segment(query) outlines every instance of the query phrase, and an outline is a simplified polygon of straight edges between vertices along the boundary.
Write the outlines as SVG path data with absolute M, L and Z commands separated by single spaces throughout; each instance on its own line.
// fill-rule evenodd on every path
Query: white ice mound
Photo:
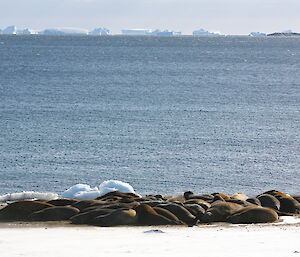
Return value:
M 63 191 L 62 197 L 65 198 L 70 198 L 82 200 L 94 199 L 101 195 L 97 187 L 93 188 L 92 189 L 89 185 L 83 184 L 76 184 L 64 192 Z
M 134 190 L 132 186 L 129 184 L 128 183 L 116 180 L 109 180 L 102 182 L 99 186 L 100 197 L 110 192 L 119 191 L 119 192 L 128 193 L 133 193 L 138 195 Z
M 30 191 L 24 191 L 26 192 L 21 192 L 8 194 L 0 195 L 0 202 L 12 201 L 23 200 L 31 200 L 35 199 L 49 201 L 49 200 L 53 200 L 58 198 L 58 194 L 53 193 L 49 193 Z
M 96 198 L 104 195 L 111 192 L 118 191 L 126 193 L 133 193 L 137 195 L 133 188 L 130 184 L 121 181 L 115 180 L 107 180 L 100 184 L 99 188 L 96 187 L 92 188 L 88 185 L 84 184 L 77 184 L 71 187 L 62 194 L 62 198 L 70 198 L 74 199 L 83 200 L 96 199 Z

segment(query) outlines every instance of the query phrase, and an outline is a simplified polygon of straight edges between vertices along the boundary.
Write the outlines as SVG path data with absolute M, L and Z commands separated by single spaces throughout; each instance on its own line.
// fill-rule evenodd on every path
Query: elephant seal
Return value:
M 159 214 L 171 220 L 173 220 L 173 221 L 178 223 L 179 224 L 185 224 L 179 220 L 178 217 L 171 212 L 163 208 L 157 207 L 153 207 L 154 210 Z
M 211 204 L 204 200 L 200 199 L 188 199 L 190 200 L 186 200 L 184 203 L 184 205 L 187 204 L 197 204 L 206 210 L 207 209 L 211 206 Z
M 215 196 L 218 196 L 224 199 L 225 200 L 227 200 L 231 198 L 223 193 L 214 193 L 212 194 L 215 198 Z
M 239 211 L 238 211 L 227 218 L 227 221 L 231 223 L 238 224 L 242 224 L 261 223 L 268 223 L 278 221 L 278 216 L 275 210 L 269 208 L 259 207 L 245 207 L 245 208 Z
M 285 193 L 275 190 L 270 190 L 263 193 L 264 194 L 268 194 L 272 195 L 276 197 L 278 196 L 289 197 L 287 198 L 291 197 L 291 196 Z
M 29 216 L 29 220 L 32 221 L 59 221 L 68 220 L 73 216 L 79 213 L 79 209 L 75 208 L 76 207 L 64 206 L 55 206 L 53 207 L 45 208 L 45 209 L 38 211 L 35 212 L 30 215 Z
M 80 211 L 89 207 L 96 206 L 101 206 L 109 204 L 105 201 L 97 200 L 79 200 L 81 201 L 76 202 L 73 204 L 71 206 L 79 209 Z
M 98 208 L 88 211 L 89 212 L 80 213 L 71 217 L 70 219 L 71 223 L 76 224 L 93 224 L 93 219 L 99 216 L 103 216 L 111 213 L 117 210 L 112 209 Z
M 196 220 L 201 220 L 204 215 L 204 214 L 206 211 L 206 209 L 205 209 L 199 205 L 197 204 L 184 204 L 184 208 L 185 208 L 193 215 L 198 219 Z
M 65 206 L 74 204 L 80 201 L 75 199 L 62 198 L 61 199 L 57 199 L 48 201 L 46 202 L 55 206 Z
M 177 225 L 177 222 L 174 221 L 169 219 L 164 216 L 157 213 L 153 208 L 148 205 L 144 204 L 142 204 L 135 208 L 135 209 L 137 213 L 138 220 L 138 224 L 143 225 Z
M 280 207 L 280 203 L 278 199 L 276 197 L 269 194 L 264 194 L 257 196 L 257 199 L 261 202 L 261 206 L 264 207 L 268 207 L 273 209 L 279 211 Z
M 110 192 L 102 196 L 96 198 L 96 200 L 100 200 L 104 201 L 111 200 L 127 199 L 131 199 L 140 198 L 140 196 L 136 194 L 132 193 L 125 193 L 118 191 L 112 191 L 114 192 Z
M 229 198 L 233 199 L 245 201 L 248 199 L 248 196 L 243 193 L 236 193 L 234 194 Z
M 174 203 L 169 203 L 165 204 L 161 204 L 157 206 L 165 209 L 171 212 L 176 216 L 183 222 L 188 225 L 191 226 L 195 225 L 197 222 L 197 217 L 196 217 L 189 211 L 184 206 Z
M 300 195 L 293 195 L 292 197 L 298 202 L 300 203 Z
M 184 197 L 186 200 L 193 199 L 200 199 L 205 201 L 210 202 L 213 200 L 214 196 L 210 194 L 204 194 L 196 195 L 191 191 L 188 191 L 184 192 Z
M 109 227 L 107 226 L 133 225 L 137 224 L 137 214 L 135 210 L 131 209 L 126 209 L 128 210 L 116 210 L 109 214 L 101 216 L 95 217 L 92 222 L 93 225 Z
M 300 214 L 300 204 L 297 200 L 293 199 L 295 198 L 289 197 L 280 196 L 276 198 L 278 199 L 280 203 L 280 207 L 279 211 L 281 212 L 288 213 L 296 214 Z
M 234 203 L 227 202 L 221 201 L 217 201 L 213 203 L 212 204 L 212 205 L 205 213 L 202 219 L 203 222 L 208 222 L 206 223 L 215 222 L 226 222 L 227 218 L 236 212 L 246 207 L 244 207 L 238 204 Z
M 248 198 L 246 201 L 252 204 L 259 206 L 261 206 L 261 202 L 258 200 L 260 199 L 258 199 L 254 197 L 255 198 Z
M 244 207 L 252 206 L 255 205 L 247 201 L 236 199 L 229 199 L 224 201 L 229 202 L 230 202 L 242 205 Z
M 49 207 L 53 207 L 54 205 L 48 203 L 35 201 L 18 201 L 10 204 L 0 210 L 0 220 L 5 221 L 3 220 L 10 221 L 24 221 L 28 220 L 29 215 L 35 212 Z

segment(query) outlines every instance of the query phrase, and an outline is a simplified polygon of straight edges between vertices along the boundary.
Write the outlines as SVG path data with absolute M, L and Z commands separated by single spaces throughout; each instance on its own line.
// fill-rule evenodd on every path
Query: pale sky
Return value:
M 253 31 L 267 32 L 267 33 L 286 30 L 290 29 L 296 32 L 300 32 L 300 0 L 0 0 L 0 30 L 10 25 L 15 25 L 21 29 L 29 27 L 38 30 L 49 28 L 54 28 L 69 27 L 91 29 L 98 27 L 105 27 L 111 30 L 112 33 L 117 34 L 123 29 L 143 28 L 150 29 L 168 29 L 176 31 L 180 31 L 186 34 L 191 34 L 193 30 L 202 28 L 212 31 L 219 31 L 224 34 L 248 34 Z

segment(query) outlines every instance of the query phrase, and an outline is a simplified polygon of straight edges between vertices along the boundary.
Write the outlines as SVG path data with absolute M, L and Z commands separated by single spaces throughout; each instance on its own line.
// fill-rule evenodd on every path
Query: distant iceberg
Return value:
M 149 29 L 124 29 L 121 31 L 123 35 L 147 35 L 151 34 L 151 30 Z
M 168 30 L 163 30 L 163 31 L 156 29 L 158 30 L 155 30 L 150 33 L 151 35 L 164 36 L 168 36 L 181 35 L 181 32 L 177 32 Z
M 89 35 L 109 35 L 110 33 L 111 32 L 107 29 L 105 28 L 97 28 L 93 29 L 93 30 L 89 32 Z
M 264 36 L 268 35 L 266 33 L 258 32 L 252 32 L 248 35 L 254 37 Z
M 65 35 L 70 34 L 86 35 L 88 34 L 88 30 L 84 29 L 76 28 L 55 28 L 53 29 L 46 29 L 42 31 L 39 32 L 39 34 L 46 35 Z
M 38 32 L 28 28 L 27 28 L 23 30 L 17 30 L 17 34 L 26 35 L 37 34 Z
M 193 30 L 193 35 L 201 35 L 205 36 L 210 35 L 220 36 L 222 34 L 219 32 L 211 32 L 203 29 L 199 29 L 194 31 Z
M 17 30 L 16 26 L 12 25 L 13 26 L 9 26 L 3 30 L 2 29 L 2 34 L 12 35 L 16 35 L 17 34 Z

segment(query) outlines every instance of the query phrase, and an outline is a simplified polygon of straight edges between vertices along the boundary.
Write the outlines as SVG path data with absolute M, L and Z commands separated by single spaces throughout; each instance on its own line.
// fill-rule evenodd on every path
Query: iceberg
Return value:
M 39 34 L 48 35 L 66 35 L 70 34 L 72 35 L 76 34 L 81 35 L 86 35 L 88 34 L 88 30 L 84 29 L 76 28 L 56 28 L 52 29 L 46 29 L 40 32 L 39 33 Z
M 9 26 L 3 30 L 2 29 L 2 34 L 14 35 L 17 34 L 17 30 L 16 26 L 12 25 L 13 26 Z
M 193 31 L 193 35 L 202 35 L 200 36 L 214 35 L 218 36 L 222 34 L 219 32 L 212 32 L 205 30 L 201 28 L 202 29 L 200 29 Z
M 147 29 L 125 29 L 121 31 L 123 35 L 147 35 L 151 34 L 151 30 Z
M 109 35 L 110 33 L 111 32 L 107 29 L 105 28 L 97 28 L 93 29 L 93 30 L 89 32 L 89 35 Z
M 164 36 L 168 36 L 181 35 L 181 32 L 177 32 L 168 30 L 164 30 L 162 31 L 157 29 L 153 31 L 152 30 L 151 35 Z
M 52 193 L 47 193 L 31 191 L 25 191 L 23 192 L 0 195 L 0 202 L 12 201 L 23 200 L 31 200 L 35 199 L 48 201 L 49 200 L 53 200 L 58 198 L 58 194 Z
M 266 36 L 267 34 L 266 33 L 256 32 L 252 32 L 248 35 L 254 37 L 262 36 Z
M 26 35 L 37 34 L 37 32 L 31 29 L 27 28 L 23 30 L 17 30 L 17 34 Z

